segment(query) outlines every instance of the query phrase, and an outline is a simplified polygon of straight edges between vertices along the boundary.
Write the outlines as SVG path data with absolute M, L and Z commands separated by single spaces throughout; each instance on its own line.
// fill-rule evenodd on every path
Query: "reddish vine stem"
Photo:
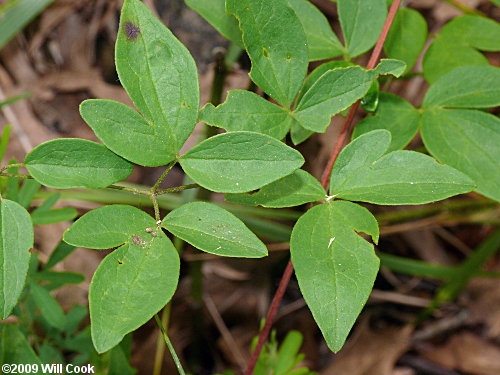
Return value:
M 353 121 L 360 103 L 358 100 L 356 103 L 352 105 L 344 123 L 341 132 L 321 177 L 321 184 L 326 190 L 334 163 L 340 152 L 351 129 Z M 373 69 L 376 65 L 379 59 L 384 44 L 398 8 L 400 4 L 401 0 L 395 0 L 392 4 L 386 20 L 376 45 L 371 55 L 366 69 Z
M 283 296 L 293 272 L 293 265 L 290 259 L 282 277 L 278 288 L 274 296 L 266 318 L 264 327 L 259 334 L 258 342 L 253 352 L 248 366 L 244 374 L 247 375 L 252 375 L 263 346 L 267 339 L 274 319 L 282 300 Z M 333 149 L 327 164 L 322 174 L 321 183 L 325 190 L 328 186 L 328 181 L 335 161 L 341 150 L 347 136 L 350 132 L 351 127 L 360 102 L 358 101 L 352 105 L 344 123 L 341 133 Z M 378 61 L 387 36 L 395 16 L 400 4 L 401 0 L 394 0 L 391 6 L 387 17 L 380 35 L 370 57 L 367 67 L 367 69 L 373 69 Z

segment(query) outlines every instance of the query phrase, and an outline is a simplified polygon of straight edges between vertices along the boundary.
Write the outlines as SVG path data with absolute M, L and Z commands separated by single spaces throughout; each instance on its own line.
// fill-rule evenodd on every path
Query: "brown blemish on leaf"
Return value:
M 120 260 L 118 260 L 118 264 L 122 265 L 124 263 Z
M 136 245 L 142 245 L 143 242 L 141 237 L 136 235 L 132 237 L 133 241 L 133 244 Z
M 132 23 L 130 22 L 126 22 L 125 25 L 125 33 L 127 37 L 128 40 L 132 40 L 137 38 L 140 33 L 140 28 Z

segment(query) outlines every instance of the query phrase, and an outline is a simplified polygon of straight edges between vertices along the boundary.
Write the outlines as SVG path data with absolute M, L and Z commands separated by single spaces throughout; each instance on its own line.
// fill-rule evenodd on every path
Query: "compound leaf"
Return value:
M 292 173 L 304 163 L 304 159 L 300 153 L 272 137 L 252 132 L 230 132 L 211 137 L 194 147 L 180 158 L 180 163 L 185 172 L 196 182 L 211 191 L 229 193 L 241 193 L 257 189 Z
M 378 226 L 376 220 L 367 209 L 353 203 L 344 201 L 333 201 L 313 207 L 300 218 L 293 229 L 290 242 L 291 250 L 291 257 L 301 292 L 330 349 L 336 352 L 340 350 L 348 334 L 371 292 L 379 266 L 379 261 L 374 252 L 373 245 L 359 236 L 355 231 L 362 231 L 372 236 L 374 240 L 378 241 Z
M 416 134 L 418 130 L 420 119 L 420 112 L 408 102 L 402 98 L 396 95 L 390 93 L 380 92 L 378 106 L 375 115 L 367 117 L 357 124 L 353 133 L 353 139 L 363 134 L 378 129 L 385 129 L 391 131 L 392 141 L 387 151 L 392 151 L 404 148 Z
M 211 125 L 220 127 L 228 131 L 252 131 L 257 132 L 271 136 L 280 140 L 284 138 L 290 128 L 293 119 L 289 116 L 288 111 L 272 103 L 252 92 L 244 90 L 229 90 L 226 102 L 216 107 L 211 104 L 207 104 L 200 113 L 199 120 Z
M 342 29 L 348 54 L 352 57 L 357 56 L 365 52 L 375 45 L 387 16 L 387 4 L 386 0 L 373 0 L 369 1 L 357 0 L 338 0 L 337 3 L 340 22 Z
M 172 146 L 157 127 L 147 121 L 135 111 L 131 108 L 121 103 L 111 100 L 93 99 L 82 102 L 80 106 L 80 112 L 82 117 L 93 130 L 97 137 L 111 150 L 117 154 L 130 161 L 137 164 L 151 167 L 164 165 L 172 160 Z
M 119 30 L 116 45 L 116 67 L 121 82 L 137 108 L 148 121 L 154 129 L 155 137 L 169 149 L 168 154 L 164 155 L 167 162 L 173 160 L 189 135 L 193 130 L 197 119 L 199 103 L 199 88 L 197 71 L 195 63 L 188 50 L 174 36 L 148 9 L 140 0 L 126 0 L 122 9 Z
M 318 79 L 301 98 L 293 114 L 303 127 L 311 131 L 323 133 L 330 123 L 331 117 L 336 114 L 347 108 L 357 100 L 363 97 L 367 92 L 376 76 L 375 72 L 365 70 L 359 67 L 348 67 L 329 70 Z
M 303 82 L 307 72 L 308 58 L 307 41 L 301 24 L 296 14 L 286 0 L 226 0 L 226 8 L 230 13 L 234 14 L 239 21 L 240 27 L 243 32 L 243 41 L 252 63 L 252 68 L 250 74 L 251 79 L 268 94 L 279 103 L 287 107 L 292 103 Z
M 175 291 L 178 282 L 180 262 L 176 249 L 163 232 L 159 231 L 156 237 L 149 237 L 146 241 L 136 244 L 128 242 L 107 256 L 98 267 L 92 279 L 89 290 L 89 300 L 92 340 L 96 349 L 100 354 L 118 345 L 125 335 L 133 331 L 148 321 L 156 313 L 168 303 Z
M 103 188 L 126 178 L 132 173 L 133 165 L 112 152 L 101 144 L 82 139 L 61 138 L 43 143 L 33 149 L 26 157 L 25 161 L 26 167 L 33 178 L 45 186 L 61 189 L 77 188 L 81 187 L 94 189 Z
M 232 203 L 236 203 L 246 205 L 255 206 L 259 205 L 265 207 L 277 208 L 298 206 L 299 205 L 324 199 L 326 195 L 325 191 L 317 179 L 305 171 L 300 169 L 291 174 L 263 187 L 257 192 L 249 194 L 226 194 L 225 200 Z
M 424 107 L 436 106 L 462 108 L 486 108 L 500 105 L 500 69 L 492 66 L 466 66 L 456 68 L 443 76 L 432 85 L 427 92 L 424 99 Z
M 152 231 L 146 233 L 146 228 L 154 229 L 157 225 L 154 219 L 143 211 L 135 207 L 124 205 L 108 205 L 90 211 L 84 215 L 69 227 L 65 232 L 63 238 L 66 243 L 76 246 L 92 249 L 104 249 L 118 246 L 128 241 L 133 242 L 143 242 L 143 238 L 150 238 Z
M 225 0 L 185 0 L 185 3 L 199 14 L 209 23 L 222 35 L 232 42 L 241 47 L 243 47 L 242 36 L 241 32 L 239 28 L 237 19 L 232 15 L 226 13 L 225 4 Z
M 193 202 L 183 205 L 169 213 L 164 219 L 161 225 L 176 236 L 186 241 L 195 247 L 205 252 L 223 256 L 234 257 L 259 258 L 267 255 L 267 248 L 245 225 L 242 221 L 229 212 L 214 204 L 203 202 Z
M 441 162 L 448 164 L 472 178 L 477 185 L 477 191 L 490 198 L 500 201 L 500 147 L 500 121 L 496 116 L 476 110 L 444 109 L 435 108 L 424 112 L 421 132 L 424 143 L 429 152 Z
M 327 19 L 322 12 L 307 0 L 288 0 L 289 4 L 295 12 L 299 19 L 303 27 L 307 41 L 309 61 L 313 61 L 336 57 L 344 54 L 344 49 L 331 27 Z
M 29 264 L 30 256 L 29 250 L 33 247 L 34 238 L 33 227 L 29 213 L 22 206 L 15 202 L 0 198 L 0 284 L 1 288 L 0 293 L 0 316 L 3 320 L 7 318 L 16 304 L 24 287 Z
M 384 50 L 388 57 L 404 61 L 407 66 L 405 72 L 409 72 L 412 68 L 421 52 L 425 44 L 427 37 L 427 24 L 425 19 L 417 10 L 405 7 L 398 10 L 384 44 Z
M 331 179 L 330 194 L 347 200 L 362 201 L 377 204 L 392 205 L 415 204 L 423 204 L 443 199 L 455 195 L 469 192 L 475 188 L 474 182 L 464 174 L 448 166 L 439 164 L 432 158 L 426 155 L 411 151 L 394 151 L 381 157 L 390 143 L 390 133 L 384 130 L 378 130 L 364 134 L 354 140 L 342 151 L 333 169 Z M 372 149 L 373 155 L 362 155 Z M 385 138 L 382 145 L 379 138 Z

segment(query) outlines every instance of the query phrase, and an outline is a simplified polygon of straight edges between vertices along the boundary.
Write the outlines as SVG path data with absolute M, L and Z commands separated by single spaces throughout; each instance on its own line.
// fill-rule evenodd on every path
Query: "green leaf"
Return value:
M 30 91 L 28 91 L 24 93 L 19 95 L 12 96 L 0 102 L 0 108 L 1 110 L 4 106 L 8 106 L 17 102 L 30 96 L 33 93 Z M 1 13 L 1 9 L 0 11 L 0 20 L 2 16 Z M 13 0 L 15 1 L 17 0 Z M 0 160 L 1 162 L 1 158 Z
M 330 178 L 330 193 L 335 190 L 337 186 L 343 185 L 350 176 L 357 171 L 370 165 L 376 161 L 386 153 L 391 142 L 391 133 L 385 130 L 374 130 L 350 142 L 342 151 L 339 155 L 334 165 Z
M 438 164 L 436 160 L 426 155 L 411 151 L 394 151 L 380 157 L 387 149 L 390 143 L 390 132 L 383 130 L 375 130 L 359 137 L 346 146 L 339 156 L 332 172 L 330 184 L 330 194 L 343 199 L 387 205 L 422 204 L 444 199 L 451 196 L 469 192 L 475 188 L 474 183 L 465 175 L 449 166 Z
M 63 260 L 68 256 L 74 251 L 76 250 L 76 246 L 70 245 L 62 241 L 61 241 L 51 254 L 44 268 L 46 270 L 50 269 L 51 268 Z
M 19 32 L 47 7 L 55 0 L 21 0 L 17 1 L 11 0 L 12 6 L 8 6 L 8 8 L 0 10 L 0 49 L 2 48 Z
M 476 48 L 482 51 L 500 51 L 500 23 L 499 23 L 492 19 L 475 15 L 466 15 L 464 16 L 455 18 L 443 27 L 440 32 L 440 36 L 447 39 L 453 40 L 458 43 Z
M 0 284 L 1 288 L 0 293 L 0 316 L 3 320 L 7 318 L 16 304 L 24 287 L 30 258 L 30 254 L 29 250 L 33 247 L 34 239 L 33 228 L 29 214 L 22 206 L 15 202 L 0 198 Z
M 55 298 L 51 296 L 49 292 L 45 288 L 34 281 L 29 282 L 30 288 L 30 294 L 44 319 L 46 320 L 49 325 L 58 329 L 58 330 L 62 330 L 65 325 L 65 316 L 63 311 L 61 307 Z
M 116 67 L 121 82 L 137 108 L 141 113 L 155 129 L 156 143 L 164 143 L 170 151 L 164 157 L 167 162 L 175 159 L 177 153 L 193 130 L 197 120 L 199 101 L 199 88 L 197 71 L 195 63 L 189 52 L 159 20 L 155 17 L 140 0 L 126 0 L 122 9 L 120 24 L 116 46 Z M 160 161 L 157 156 L 147 163 L 157 165 Z M 158 155 L 163 150 L 156 150 Z M 138 157 L 134 151 L 134 158 Z
M 242 35 L 239 28 L 237 19 L 233 16 L 226 13 L 225 4 L 225 0 L 185 0 L 185 3 L 199 14 L 221 34 L 229 40 L 239 46 L 243 48 Z
M 330 122 L 331 117 L 352 105 L 357 100 L 363 97 L 371 86 L 372 82 L 376 75 L 373 71 L 368 71 L 358 67 L 348 67 L 328 71 L 319 78 L 301 98 L 294 112 L 294 116 L 304 128 L 317 132 L 324 133 Z
M 424 47 L 427 37 L 427 24 L 425 18 L 417 11 L 407 7 L 399 9 L 397 12 L 384 44 L 384 51 L 388 57 L 404 61 L 407 65 L 405 73 L 410 71 L 414 65 Z
M 78 217 L 78 212 L 75 208 L 71 207 L 66 207 L 64 208 L 56 209 L 39 212 L 34 212 L 31 214 L 33 225 L 45 225 L 63 222 L 72 221 L 77 215 Z
M 120 342 L 125 335 L 142 325 L 163 307 L 171 298 L 176 288 L 179 275 L 179 259 L 178 254 L 171 242 L 158 227 L 154 219 L 142 211 L 132 206 L 112 205 L 93 210 L 84 215 L 64 233 L 64 241 L 77 246 L 103 249 L 124 244 L 106 257 L 95 272 L 89 291 L 89 302 L 91 319 L 92 339 L 96 350 L 101 353 L 110 349 Z
M 375 45 L 387 16 L 387 5 L 386 0 L 373 0 L 369 1 L 355 0 L 338 0 L 337 4 L 340 21 L 348 54 L 352 57 L 357 56 L 365 52 Z
M 298 121 L 293 121 L 291 126 L 290 133 L 292 141 L 294 145 L 297 145 L 303 142 L 311 136 L 314 132 L 303 127 L 302 127 Z
M 133 242 L 141 242 L 146 241 L 151 238 L 152 231 L 146 232 L 146 228 L 155 229 L 157 225 L 154 219 L 143 211 L 135 207 L 124 205 L 108 205 L 90 211 L 84 215 L 66 230 L 63 237 L 64 241 L 71 245 L 93 249 L 104 249 L 118 246 L 128 241 Z M 138 241 L 132 237 L 141 237 Z
M 243 41 L 252 63 L 252 68 L 250 74 L 251 79 L 268 94 L 279 103 L 287 107 L 292 103 L 303 82 L 307 72 L 308 58 L 307 41 L 300 21 L 294 11 L 288 4 L 287 0 L 226 0 L 226 8 L 230 13 L 234 14 L 239 21 L 240 27 L 243 32 Z
M 396 77 L 400 77 L 404 73 L 406 69 L 406 63 L 400 60 L 394 59 L 381 59 L 380 63 L 376 66 L 375 71 L 380 75 L 392 75 Z
M 362 231 L 372 236 L 374 240 L 378 241 L 378 226 L 376 220 L 367 209 L 353 203 L 344 201 L 333 201 L 313 207 L 298 220 L 293 230 L 290 243 L 291 249 L 291 257 L 301 292 L 330 349 L 335 352 L 341 349 L 351 328 L 369 296 L 379 268 L 379 261 L 374 252 L 373 246 L 356 233 Z
M 307 41 L 309 61 L 322 60 L 339 56 L 344 53 L 344 49 L 331 27 L 326 17 L 312 4 L 307 0 L 288 0 L 288 4 L 292 7 L 299 19 L 304 30 Z
M 448 72 L 460 66 L 473 65 L 489 65 L 488 60 L 477 50 L 488 51 L 500 51 L 500 24 L 490 19 L 474 15 L 467 15 L 454 19 L 444 26 L 434 41 L 429 48 L 423 60 L 423 69 L 425 78 L 428 82 L 432 83 Z
M 340 61 L 334 60 L 322 64 L 312 71 L 307 78 L 303 86 L 300 91 L 297 100 L 297 104 L 301 100 L 303 95 L 313 86 L 320 77 L 328 71 L 339 68 L 343 68 L 348 67 L 353 65 L 352 63 L 345 61 Z M 293 121 L 291 125 L 291 136 L 292 142 L 296 145 L 301 143 L 311 136 L 314 132 L 310 130 L 306 129 L 297 121 Z
M 22 205 L 24 208 L 28 209 L 30 206 L 34 198 L 36 193 L 37 193 L 41 186 L 38 182 L 34 180 L 29 179 L 24 181 L 22 186 L 19 192 L 18 199 L 18 203 Z
M 392 138 L 388 151 L 392 151 L 404 148 L 413 138 L 416 134 L 418 130 L 420 119 L 420 112 L 412 106 L 409 102 L 398 96 L 390 93 L 380 92 L 379 97 L 379 102 L 377 110 L 374 116 L 367 117 L 357 124 L 353 133 L 353 138 L 357 138 L 361 135 L 374 130 L 381 129 L 385 129 L 391 132 Z
M 53 284 L 61 285 L 70 284 L 79 284 L 86 280 L 82 274 L 73 272 L 48 271 L 47 271 L 41 271 L 34 274 L 33 279 L 47 281 Z
M 19 191 L 19 180 L 21 180 L 17 177 L 9 177 L 11 178 L 7 178 L 7 191 L 6 198 L 13 201 L 18 201 Z M 7 170 L 8 173 L 15 174 L 19 173 L 19 168 L 17 167 L 13 167 L 8 169 Z M 18 162 L 14 159 L 12 159 L 8 162 L 9 166 L 11 164 L 15 164 Z
M 199 120 L 211 125 L 220 127 L 228 131 L 252 131 L 262 133 L 281 140 L 284 138 L 290 128 L 293 119 L 289 116 L 288 111 L 266 100 L 253 92 L 242 90 L 229 90 L 226 102 L 216 107 L 209 103 L 201 110 Z
M 65 189 L 82 187 L 94 189 L 103 188 L 128 177 L 132 173 L 133 165 L 115 154 L 102 145 L 97 143 L 81 139 L 61 138 L 43 143 L 36 147 L 26 156 L 25 163 L 28 170 L 32 177 L 42 184 L 46 186 L 58 189 Z
M 290 175 L 263 187 L 258 192 L 247 194 L 226 194 L 225 200 L 232 203 L 255 206 L 259 205 L 265 207 L 277 208 L 298 206 L 305 203 L 317 201 L 325 198 L 326 194 L 318 180 L 304 170 L 299 169 Z
M 80 111 L 82 117 L 93 130 L 97 137 L 112 151 L 130 161 L 137 164 L 151 167 L 165 165 L 174 158 L 177 150 L 165 135 L 165 130 L 156 125 L 150 123 L 131 108 L 121 103 L 111 100 L 94 99 L 81 102 Z
M 439 38 L 437 38 L 429 47 L 423 59 L 423 71 L 426 81 L 431 84 L 447 73 L 460 66 L 488 66 L 489 62 L 483 54 L 473 48 L 466 46 L 458 46 L 452 42 Z
M 66 322 L 64 330 L 67 334 L 71 335 L 75 333 L 81 324 L 83 320 L 87 318 L 88 314 L 88 310 L 85 306 L 79 305 L 75 305 L 67 312 L 66 317 Z
M 180 158 L 180 163 L 187 175 L 200 185 L 211 191 L 229 193 L 238 193 L 247 192 L 261 187 L 275 181 L 292 173 L 304 163 L 304 159 L 300 153 L 272 137 L 252 132 L 230 132 L 211 137 L 194 147 Z
M 441 162 L 448 164 L 469 176 L 477 185 L 477 191 L 490 198 L 500 201 L 500 147 L 500 121 L 496 116 L 476 110 L 462 110 L 456 109 L 450 110 L 435 108 L 424 112 L 421 132 L 424 143 L 429 152 Z
M 12 129 L 12 126 L 8 125 L 4 127 L 0 140 L 0 163 L 1 163 L 5 154 L 7 146 L 9 142 L 11 129 Z
M 436 106 L 462 108 L 487 108 L 500 105 L 500 68 L 489 66 L 467 66 L 457 68 L 444 75 L 432 85 L 427 92 L 424 99 L 424 107 Z
M 300 101 L 304 93 L 308 91 L 320 77 L 328 71 L 339 68 L 345 68 L 354 65 L 350 62 L 339 60 L 332 60 L 334 61 L 329 61 L 320 65 L 311 72 L 306 79 L 300 91 L 297 99 L 297 103 Z
M 1 333 L 2 337 L 1 344 L 1 350 L 0 357 L 2 364 L 9 364 L 11 365 L 16 364 L 23 365 L 30 364 L 39 366 L 39 371 L 31 374 L 43 374 L 40 361 L 27 339 L 18 327 L 17 325 L 11 324 L 2 324 L 2 329 Z
M 192 202 L 183 205 L 172 211 L 164 218 L 162 226 L 176 236 L 205 252 L 218 255 L 232 257 L 259 258 L 268 255 L 266 246 L 239 219 L 229 212 L 218 206 L 210 203 L 202 202 Z
M 133 375 L 137 373 L 137 372 L 134 368 L 130 366 L 129 361 L 124 352 L 121 346 L 117 346 L 111 350 L 110 355 L 109 368 L 108 375 Z
M 168 303 L 175 291 L 178 280 L 180 267 L 178 253 L 168 238 L 160 231 L 157 236 L 137 245 L 133 243 L 127 243 L 111 253 L 101 263 L 94 274 L 89 291 L 89 301 L 91 322 L 92 340 L 96 349 L 100 353 L 105 352 L 117 345 L 126 334 L 133 331 L 145 323 L 156 313 Z

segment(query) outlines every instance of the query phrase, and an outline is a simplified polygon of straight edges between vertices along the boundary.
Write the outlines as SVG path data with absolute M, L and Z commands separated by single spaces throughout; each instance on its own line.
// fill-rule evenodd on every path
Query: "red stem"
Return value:
M 248 366 L 244 374 L 247 375 L 252 375 L 263 346 L 267 339 L 273 322 L 290 279 L 293 271 L 293 265 L 290 259 L 282 277 L 278 288 L 273 298 L 270 308 L 266 317 L 265 325 L 259 335 L 258 343 L 253 352 Z M 352 105 L 343 125 L 341 133 L 339 136 L 322 175 L 321 181 L 322 187 L 327 188 L 331 172 L 336 159 L 340 152 L 347 136 L 350 132 L 352 124 L 360 102 L 358 101 Z M 401 0 L 394 0 L 389 11 L 387 18 L 377 42 L 368 62 L 367 69 L 373 69 L 376 65 L 378 61 L 388 33 L 400 4 Z
M 340 152 L 347 136 L 351 131 L 352 124 L 360 102 L 358 101 L 352 105 L 344 123 L 341 132 L 321 177 L 321 183 L 324 188 L 327 188 L 334 163 Z M 376 45 L 371 54 L 367 67 L 367 69 L 373 69 L 376 65 L 379 59 L 382 49 L 391 26 L 398 8 L 400 4 L 401 0 L 395 0 L 392 4 L 386 20 Z
M 268 336 L 275 316 L 280 305 L 281 301 L 290 279 L 293 271 L 293 266 L 291 260 L 289 260 L 281 280 L 279 286 L 273 299 L 265 321 L 265 325 L 261 332 L 260 331 L 258 342 L 253 352 L 248 366 L 245 372 L 245 375 L 252 375 L 259 356 L 263 346 Z

